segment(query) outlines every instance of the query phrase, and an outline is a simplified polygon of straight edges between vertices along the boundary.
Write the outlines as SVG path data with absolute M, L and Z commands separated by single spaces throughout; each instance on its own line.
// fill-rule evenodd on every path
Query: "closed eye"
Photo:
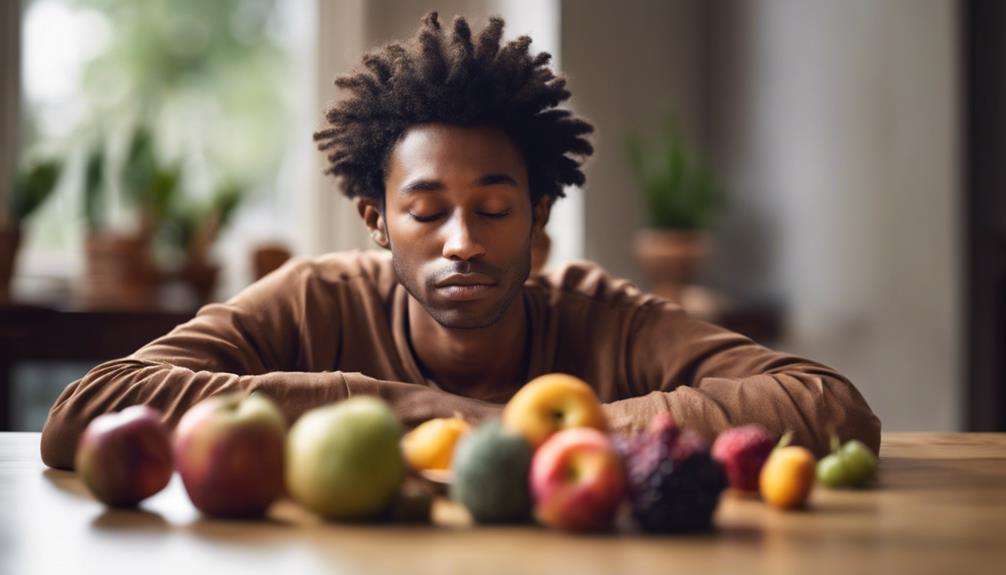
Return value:
M 440 218 L 445 214 L 442 213 L 436 213 L 431 215 L 425 216 L 421 216 L 414 214 L 410 213 L 409 215 L 415 220 L 419 222 L 431 222 L 436 220 Z
M 505 211 L 497 213 L 485 212 L 480 213 L 485 217 L 496 219 L 500 219 L 505 217 L 510 214 L 510 210 Z

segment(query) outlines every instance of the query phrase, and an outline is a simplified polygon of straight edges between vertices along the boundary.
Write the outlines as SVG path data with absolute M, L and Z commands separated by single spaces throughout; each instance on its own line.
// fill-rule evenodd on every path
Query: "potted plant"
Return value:
M 627 142 L 628 158 L 647 207 L 648 228 L 637 231 L 634 241 L 635 256 L 639 264 L 652 283 L 652 292 L 680 302 L 683 289 L 694 282 L 698 270 L 711 251 L 710 228 L 723 205 L 723 195 L 710 168 L 691 150 L 678 131 L 673 120 L 668 120 L 657 137 L 647 142 L 633 135 Z
M 10 284 L 16 264 L 16 258 L 21 239 L 21 226 L 51 195 L 59 178 L 62 168 L 62 163 L 54 158 L 25 166 L 16 173 L 10 192 L 6 221 L 0 221 L 0 301 L 8 299 L 10 290 Z
M 183 254 L 183 262 L 177 276 L 189 285 L 201 303 L 210 299 L 216 287 L 220 266 L 213 262 L 209 252 L 221 231 L 229 222 L 244 195 L 244 186 L 234 181 L 224 181 L 219 184 L 208 202 L 174 206 L 168 218 L 168 226 L 172 241 Z
M 90 152 L 86 162 L 84 178 L 84 208 L 88 231 L 85 248 L 86 256 L 86 298 L 91 305 L 121 307 L 144 307 L 152 302 L 160 277 L 152 257 L 152 241 L 177 193 L 181 178 L 181 169 L 176 165 L 164 165 L 157 160 L 150 132 L 141 126 L 133 134 L 122 166 L 120 180 L 123 197 L 136 212 L 137 222 L 133 230 L 114 229 L 105 221 L 107 202 L 106 153 L 103 145 L 99 145 Z

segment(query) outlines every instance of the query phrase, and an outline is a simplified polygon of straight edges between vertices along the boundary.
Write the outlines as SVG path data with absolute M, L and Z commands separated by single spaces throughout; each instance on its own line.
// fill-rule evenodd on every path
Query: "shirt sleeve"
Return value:
M 858 439 L 877 452 L 880 441 L 880 422 L 851 382 L 831 368 L 808 360 L 767 349 L 738 334 L 688 316 L 680 307 L 662 299 L 643 305 L 635 316 L 627 345 L 626 370 L 630 392 L 626 398 L 606 404 L 605 408 L 614 429 L 625 431 L 640 429 L 658 412 L 670 411 L 681 425 L 696 430 L 710 439 L 726 428 L 751 423 L 761 424 L 778 437 L 788 431 L 794 432 L 794 443 L 806 446 L 818 455 L 828 453 L 831 434 L 836 434 L 841 440 Z
M 127 357 L 99 365 L 64 390 L 51 409 L 42 433 L 41 450 L 43 462 L 52 467 L 72 470 L 77 441 L 88 423 L 99 415 L 141 403 L 161 410 L 165 422 L 173 428 L 188 408 L 205 398 L 227 392 L 262 392 L 275 401 L 290 425 L 308 409 L 357 395 L 374 395 L 385 399 L 405 426 L 411 427 L 427 419 L 458 414 L 473 422 L 499 414 L 500 406 L 416 384 L 375 379 L 356 372 L 291 370 L 300 364 L 296 330 L 317 328 L 318 320 L 297 328 L 295 315 L 282 311 L 282 304 L 268 302 L 271 292 L 256 288 L 228 303 L 205 306 L 193 319 Z M 316 331 L 309 335 L 320 345 L 335 346 L 334 335 Z

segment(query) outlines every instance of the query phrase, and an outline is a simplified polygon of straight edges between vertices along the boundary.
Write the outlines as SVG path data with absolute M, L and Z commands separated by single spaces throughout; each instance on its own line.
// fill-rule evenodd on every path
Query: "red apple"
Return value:
M 175 433 L 175 455 L 180 476 L 192 503 L 205 514 L 218 517 L 260 517 L 283 492 L 285 425 L 282 414 L 266 396 L 255 393 L 248 395 L 239 393 L 212 397 L 197 404 L 181 418 Z
M 120 507 L 132 506 L 163 489 L 169 482 L 173 471 L 171 447 L 168 430 L 161 421 L 159 411 L 146 406 L 139 405 L 125 408 L 121 412 L 102 415 L 94 419 L 85 430 L 77 446 L 75 467 L 84 484 L 96 498 L 111 506 Z
M 614 445 L 604 433 L 592 428 L 570 428 L 554 434 L 536 451 L 531 464 L 530 479 L 532 493 L 535 501 L 535 515 L 540 522 L 549 526 L 578 531 L 605 529 L 609 526 L 625 492 L 624 470 Z

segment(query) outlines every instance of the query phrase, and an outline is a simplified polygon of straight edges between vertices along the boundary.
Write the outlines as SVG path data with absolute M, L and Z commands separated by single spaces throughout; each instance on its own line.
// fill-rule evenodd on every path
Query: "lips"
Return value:
M 435 287 L 440 288 L 455 286 L 493 286 L 497 283 L 491 277 L 482 274 L 472 273 L 470 274 L 453 274 L 445 278 L 436 284 Z
M 496 282 L 488 276 L 480 274 L 452 274 L 435 285 L 437 293 L 446 299 L 454 301 L 468 301 L 482 298 L 496 287 Z

